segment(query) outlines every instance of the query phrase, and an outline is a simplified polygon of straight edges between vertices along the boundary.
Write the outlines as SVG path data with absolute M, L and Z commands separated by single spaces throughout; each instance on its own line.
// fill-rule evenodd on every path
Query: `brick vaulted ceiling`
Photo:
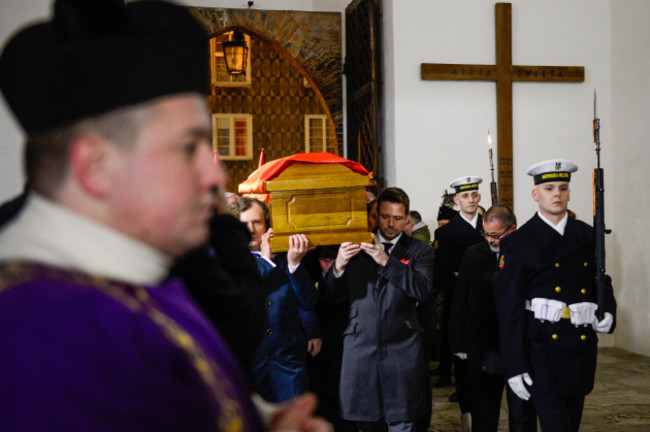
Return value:
M 244 9 L 190 8 L 196 17 L 201 21 L 211 36 L 232 30 L 240 30 L 266 40 L 301 71 L 315 90 L 333 124 L 340 155 L 343 149 L 342 70 L 341 14 L 328 12 L 271 11 Z

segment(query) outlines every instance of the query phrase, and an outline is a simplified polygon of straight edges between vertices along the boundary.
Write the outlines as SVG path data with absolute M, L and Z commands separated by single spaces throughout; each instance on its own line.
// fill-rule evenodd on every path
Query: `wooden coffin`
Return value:
M 328 153 L 311 153 L 295 155 L 266 163 L 250 176 L 248 180 L 239 185 L 239 191 L 242 195 L 256 198 L 266 202 L 269 206 L 271 226 L 275 232 L 270 244 L 274 252 L 288 251 L 289 236 L 293 234 L 305 234 L 313 245 L 330 245 L 339 244 L 345 241 L 358 242 L 372 242 L 371 234 L 367 231 L 366 188 L 369 184 L 368 172 L 359 164 Z

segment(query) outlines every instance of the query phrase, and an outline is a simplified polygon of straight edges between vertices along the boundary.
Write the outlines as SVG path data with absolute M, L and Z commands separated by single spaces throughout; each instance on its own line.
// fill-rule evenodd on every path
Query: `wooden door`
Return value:
M 381 43 L 381 0 L 353 0 L 346 9 L 346 56 L 344 68 L 346 79 L 347 113 L 347 155 L 349 159 L 359 162 L 367 169 L 372 172 L 379 188 L 383 188 L 383 159 L 382 148 L 384 139 L 383 130 L 383 85 Z

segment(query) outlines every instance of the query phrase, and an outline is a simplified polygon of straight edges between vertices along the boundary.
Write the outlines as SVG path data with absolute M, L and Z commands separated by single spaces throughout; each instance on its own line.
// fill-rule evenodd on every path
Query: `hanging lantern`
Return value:
M 243 33 L 236 31 L 232 35 L 232 40 L 223 42 L 222 43 L 223 52 L 226 66 L 227 73 L 231 75 L 238 75 L 245 74 L 246 70 L 249 47 L 246 44 Z

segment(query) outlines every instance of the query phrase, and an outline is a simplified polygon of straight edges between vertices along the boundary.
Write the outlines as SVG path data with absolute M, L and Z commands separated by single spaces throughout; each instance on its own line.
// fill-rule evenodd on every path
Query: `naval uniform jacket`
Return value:
M 593 389 L 597 351 L 597 336 L 591 325 L 575 327 L 568 319 L 561 319 L 555 323 L 535 319 L 533 313 L 525 308 L 525 301 L 538 297 L 558 300 L 568 305 L 583 302 L 596 302 L 595 275 L 595 258 L 592 227 L 581 221 L 569 217 L 563 236 L 536 215 L 520 228 L 501 241 L 501 255 L 499 263 L 497 305 L 499 318 L 502 355 L 506 379 L 528 371 L 533 381 L 531 391 L 534 397 L 536 392 L 552 397 L 579 397 L 588 394 Z M 603 309 L 615 316 L 616 304 L 609 282 Z
M 484 240 L 481 234 L 482 226 L 482 216 L 478 215 L 476 229 L 469 223 L 458 213 L 445 225 L 435 230 L 433 247 L 435 251 L 434 268 L 434 283 L 436 291 L 453 294 L 457 281 L 457 276 L 463 254 L 468 247 Z
M 432 276 L 433 250 L 428 244 L 403 234 L 393 248 L 385 266 L 379 266 L 367 253 L 361 252 L 350 260 L 341 277 L 336 278 L 331 267 L 320 292 L 326 302 L 340 302 L 349 300 L 350 310 L 347 326 L 343 333 L 343 352 L 340 388 L 341 415 L 345 420 L 374 421 L 384 418 L 385 422 L 397 422 L 412 421 L 424 415 L 426 411 L 425 393 L 428 380 L 428 360 L 424 356 L 423 339 L 424 330 L 418 319 L 416 309 L 418 302 L 428 299 L 432 292 Z

